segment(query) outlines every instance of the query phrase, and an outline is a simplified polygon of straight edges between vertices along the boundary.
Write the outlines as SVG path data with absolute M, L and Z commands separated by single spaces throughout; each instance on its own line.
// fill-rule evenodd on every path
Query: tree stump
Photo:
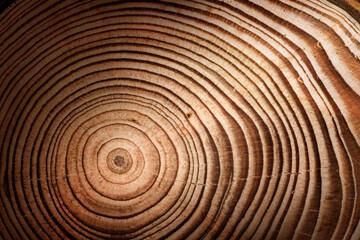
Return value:
M 360 6 L 356 0 L 314 0 L 292 1 L 287 0 L 219 1 L 192 0 L 134 1 L 96 0 L 92 1 L 28 0 L 2 3 L 0 18 L 0 238 L 7 239 L 352 239 L 360 239 Z

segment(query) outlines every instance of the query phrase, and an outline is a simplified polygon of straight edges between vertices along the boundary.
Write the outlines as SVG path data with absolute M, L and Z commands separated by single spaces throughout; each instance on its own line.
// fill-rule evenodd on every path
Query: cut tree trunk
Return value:
M 298 239 L 360 239 L 360 3 L 354 0 L 290 0 L 158 1 L 125 1 L 99 0 L 91 1 L 30 0 L 14 2 L 2 1 L 0 16 L 0 239 Z

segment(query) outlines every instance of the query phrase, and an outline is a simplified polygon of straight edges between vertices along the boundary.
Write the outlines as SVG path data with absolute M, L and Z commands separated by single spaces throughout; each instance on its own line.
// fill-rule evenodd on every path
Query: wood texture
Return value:
M 337 1 L 314 0 L 292 1 L 283 0 L 223 1 L 118 1 L 106 0 L 84 1 L 15 1 L 0 14 L 0 213 L 0 239 L 288 239 L 360 239 L 360 24 L 355 20 L 359 15 L 359 5 L 355 0 Z

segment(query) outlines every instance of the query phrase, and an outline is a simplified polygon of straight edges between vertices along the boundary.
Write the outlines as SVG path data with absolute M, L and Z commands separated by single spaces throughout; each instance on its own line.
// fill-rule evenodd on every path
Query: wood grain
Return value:
M 308 0 L 301 1 L 273 0 L 176 1 L 120 1 L 106 0 L 84 1 L 14 1 L 0 15 L 0 213 L 0 238 L 5 239 L 334 239 L 360 239 L 360 46 L 359 3 L 351 0 L 342 1 Z

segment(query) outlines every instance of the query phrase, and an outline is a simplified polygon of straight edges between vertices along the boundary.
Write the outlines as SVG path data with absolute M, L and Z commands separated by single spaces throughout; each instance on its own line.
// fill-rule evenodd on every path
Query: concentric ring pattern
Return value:
M 254 239 L 360 239 L 360 25 L 343 9 L 325 0 L 281 1 L 262 0 L 246 1 L 120 1 L 106 0 L 84 1 L 29 0 L 14 2 L 0 14 L 0 151 L 1 157 L 0 180 L 0 235 L 2 239 Z M 357 13 L 356 4 L 348 0 L 353 12 Z

